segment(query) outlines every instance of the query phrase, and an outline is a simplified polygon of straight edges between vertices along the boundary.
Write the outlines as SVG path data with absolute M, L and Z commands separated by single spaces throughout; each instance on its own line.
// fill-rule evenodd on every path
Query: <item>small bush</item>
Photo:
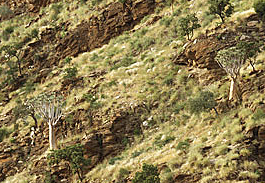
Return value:
M 120 168 L 119 173 L 117 179 L 118 179 L 118 183 L 123 183 L 128 176 L 130 175 L 130 171 L 124 168 Z
M 78 176 L 81 183 L 84 177 L 83 172 L 84 167 L 89 165 L 91 162 L 91 160 L 89 159 L 85 159 L 84 156 L 84 149 L 83 145 L 79 144 L 76 144 L 76 145 L 65 147 L 67 148 L 57 150 L 53 150 L 47 157 L 49 165 L 52 165 L 57 164 L 62 161 L 66 161 L 69 162 L 70 166 L 71 169 L 74 174 L 76 173 Z
M 188 141 L 189 140 L 184 140 L 186 141 L 179 142 L 176 148 L 178 150 L 185 150 L 189 148 L 190 144 Z
M 162 135 L 160 135 L 156 137 L 154 143 L 152 144 L 156 145 L 161 148 L 162 147 L 174 140 L 175 140 L 175 137 L 171 136 L 166 136 L 166 138 L 162 140 L 161 141 Z
M 158 171 L 157 167 L 153 165 L 149 165 L 144 163 L 142 167 L 142 171 L 140 172 L 136 172 L 134 179 L 131 181 L 134 183 L 160 183 L 160 180 Z
M 14 27 L 12 26 L 8 26 L 7 29 L 6 27 L 2 33 L 2 36 L 3 40 L 8 41 L 10 37 L 10 33 L 11 35 L 14 31 Z
M 188 100 L 188 106 L 191 114 L 200 114 L 201 112 L 208 111 L 214 108 L 215 110 L 215 107 L 217 104 L 215 100 L 214 101 L 214 96 L 212 92 L 208 91 L 204 91 L 200 92 L 199 96 Z
M 9 132 L 6 128 L 0 128 L 0 142 L 1 142 L 7 137 L 8 137 L 10 133 Z
M 69 67 L 71 68 L 66 68 L 65 70 L 65 74 L 64 79 L 72 79 L 76 77 L 77 73 L 77 68 L 75 67 Z
M 252 118 L 254 121 L 258 121 L 265 118 L 265 113 L 262 109 L 258 109 L 253 115 Z
M 139 150 L 141 151 L 134 151 L 131 156 L 133 158 L 137 157 L 143 153 L 143 150 Z
M 257 0 L 255 1 L 253 6 L 255 10 L 259 17 L 263 19 L 264 21 L 265 19 L 265 1 L 263 0 Z
M 9 7 L 4 5 L 5 6 L 0 6 L 0 16 L 5 19 L 6 18 L 8 18 L 12 16 L 13 14 L 12 10 L 9 9 Z
M 120 157 L 114 157 L 110 159 L 109 162 L 110 165 L 114 165 L 116 161 L 122 160 L 124 158 Z

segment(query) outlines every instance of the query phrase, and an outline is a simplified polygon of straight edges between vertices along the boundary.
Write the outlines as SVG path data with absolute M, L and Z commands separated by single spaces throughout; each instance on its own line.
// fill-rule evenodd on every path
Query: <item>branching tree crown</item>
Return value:
M 239 76 L 241 67 L 242 67 L 245 61 L 245 56 L 243 52 L 235 47 L 229 47 L 231 48 L 221 50 L 218 52 L 216 57 L 215 58 L 215 59 L 221 68 L 223 68 L 232 79 L 236 79 Z
M 236 46 L 237 49 L 241 50 L 245 57 L 245 60 L 248 60 L 253 69 L 253 71 L 255 71 L 254 64 L 256 60 L 256 58 L 259 52 L 261 51 L 260 48 L 262 44 L 257 42 L 240 41 Z
M 52 150 L 57 149 L 57 143 L 55 133 L 55 126 L 58 122 L 62 116 L 63 114 L 62 110 L 65 104 L 63 97 L 54 93 L 44 93 L 33 99 L 32 100 L 31 104 L 33 108 L 37 111 L 40 116 L 46 120 L 49 126 L 49 135 L 50 149 Z
M 7 61 L 7 66 L 8 64 L 9 69 L 6 73 L 9 75 L 11 75 L 13 80 L 16 80 L 18 76 L 17 71 L 19 72 L 20 76 L 22 76 L 22 66 L 23 59 L 21 58 L 22 52 L 22 44 L 20 43 L 14 43 L 10 45 L 5 45 L 0 48 L 0 53 L 2 54 L 3 58 L 3 59 Z M 15 63 L 14 61 L 15 58 Z
M 234 6 L 231 4 L 230 0 L 208 0 L 208 4 L 210 5 L 209 8 L 209 13 L 214 15 L 218 15 L 221 19 L 223 24 L 225 22 L 225 18 L 231 16 L 234 10 Z
M 216 57 L 215 58 L 215 59 L 221 68 L 223 68 L 230 77 L 231 78 L 231 82 L 229 98 L 230 101 L 233 97 L 233 95 L 236 95 L 238 99 L 242 100 L 241 99 L 241 91 L 237 81 L 238 77 L 240 74 L 240 70 L 243 65 L 245 61 L 245 56 L 243 52 L 235 47 L 229 47 L 231 48 L 221 50 L 218 52 Z
M 191 40 L 193 36 L 194 32 L 194 30 L 200 27 L 201 27 L 199 23 L 198 24 L 198 19 L 195 14 L 194 12 L 194 14 L 190 14 L 185 17 L 180 18 L 178 22 L 179 32 L 181 36 L 187 36 L 188 40 Z

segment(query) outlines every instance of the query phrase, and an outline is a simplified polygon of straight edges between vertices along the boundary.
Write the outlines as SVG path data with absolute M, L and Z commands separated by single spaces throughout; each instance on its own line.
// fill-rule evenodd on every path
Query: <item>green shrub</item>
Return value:
M 134 151 L 131 156 L 133 158 L 137 157 L 143 153 L 143 150 L 139 150 L 141 151 Z
M 142 171 L 140 172 L 136 172 L 135 176 L 132 181 L 134 183 L 160 183 L 160 180 L 158 171 L 157 167 L 153 165 L 149 165 L 144 163 L 142 167 Z
M 215 106 L 217 105 L 216 101 L 214 99 L 214 94 L 212 92 L 208 91 L 203 91 L 198 94 L 200 95 L 196 97 L 188 100 L 188 106 L 191 114 L 200 114 L 201 112 L 208 111 L 212 109 L 215 109 L 216 112 Z
M 114 157 L 110 159 L 108 163 L 111 165 L 114 165 L 116 161 L 122 160 L 124 158 L 120 157 Z
M 160 135 L 156 137 L 154 143 L 152 144 L 156 145 L 161 148 L 162 147 L 174 140 L 175 140 L 175 137 L 171 136 L 166 136 L 166 138 L 162 140 L 161 141 L 162 135 Z
M 265 19 L 265 0 L 257 0 L 255 1 L 253 6 L 255 10 L 259 17 L 263 19 L 264 21 Z
M 6 18 L 8 18 L 12 16 L 13 14 L 12 10 L 9 9 L 9 7 L 4 5 L 5 6 L 0 6 L 0 16 L 5 19 Z
M 130 175 L 130 171 L 124 168 L 120 168 L 119 173 L 117 178 L 118 180 L 117 179 L 118 182 L 116 183 L 122 183 L 125 182 L 123 183 L 128 182 L 124 180 Z
M 178 150 L 185 150 L 189 148 L 190 144 L 188 141 L 189 140 L 187 140 L 179 142 L 176 148 Z
M 12 26 L 8 26 L 7 29 L 6 27 L 2 33 L 2 36 L 3 40 L 8 41 L 10 37 L 10 33 L 11 35 L 14 31 L 14 27 Z
M 84 167 L 89 165 L 91 162 L 91 160 L 89 159 L 85 159 L 83 155 L 84 155 L 84 149 L 83 145 L 79 144 L 76 144 L 76 145 L 65 147 L 67 148 L 56 150 L 52 150 L 52 151 L 47 157 L 49 165 L 57 164 L 62 161 L 66 161 L 69 162 L 70 166 L 71 169 L 74 174 L 77 173 L 78 176 L 81 182 L 82 182 L 83 178 L 83 171 Z
M 253 115 L 252 118 L 254 121 L 258 121 L 265 118 L 265 112 L 261 109 L 257 109 Z
M 65 74 L 64 79 L 72 79 L 76 77 L 77 73 L 77 68 L 75 67 L 69 67 L 71 68 L 66 68 L 65 70 Z
M 0 128 L 0 142 L 2 142 L 5 138 L 9 136 L 10 132 L 5 128 Z

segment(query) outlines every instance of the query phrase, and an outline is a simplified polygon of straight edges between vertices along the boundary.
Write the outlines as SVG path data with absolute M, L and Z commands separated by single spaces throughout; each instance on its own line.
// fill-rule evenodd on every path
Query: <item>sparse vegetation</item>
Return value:
M 265 180 L 263 171 L 265 163 L 262 159 L 264 146 L 262 141 L 264 116 L 264 53 L 263 49 L 264 27 L 251 8 L 253 2 L 245 0 L 237 1 L 223 1 L 215 12 L 208 9 L 212 4 L 207 1 L 169 0 L 153 3 L 156 7 L 154 11 L 144 4 L 152 1 L 136 1 L 74 0 L 47 4 L 38 12 L 39 6 L 23 5 L 26 11 L 20 12 L 6 1 L 7 14 L 3 14 L 0 6 L 1 47 L 22 43 L 18 49 L 12 49 L 17 52 L 21 61 L 21 75 L 19 70 L 18 59 L 14 56 L 9 58 L 7 51 L 3 50 L 1 55 L 0 74 L 1 91 L 0 100 L 0 160 L 3 170 L 0 174 L 0 181 L 5 178 L 4 182 L 50 182 L 63 181 L 108 183 L 112 182 L 123 183 L 130 181 L 141 182 L 160 182 L 167 183 L 192 181 L 203 182 L 227 182 L 240 181 L 261 182 Z M 54 128 L 60 149 L 48 151 L 48 118 L 39 118 L 38 109 L 42 107 L 52 116 L 56 116 L 56 110 L 62 108 L 63 114 Z M 237 81 L 242 91 L 237 94 L 242 96 L 242 105 L 228 101 L 230 69 L 238 73 Z M 37 108 L 33 108 L 35 99 L 42 94 L 54 92 L 55 100 L 38 100 Z M 217 56 L 227 49 L 218 62 L 228 75 L 223 72 L 213 60 L 216 52 Z M 35 145 L 28 146 L 32 135 L 35 139 Z M 86 144 L 86 150 L 78 147 L 73 144 Z M 35 16 L 28 16 L 27 7 L 33 11 Z M 48 153 L 51 169 L 46 163 Z M 240 68 L 236 71 L 238 62 L 242 63 Z M 38 127 L 33 134 L 32 125 Z M 218 26 L 221 19 L 225 24 Z M 39 131 L 43 126 L 45 131 Z M 154 164 L 148 166 L 145 162 Z M 183 27 L 179 26 L 182 20 Z M 254 72 L 248 72 L 252 68 Z

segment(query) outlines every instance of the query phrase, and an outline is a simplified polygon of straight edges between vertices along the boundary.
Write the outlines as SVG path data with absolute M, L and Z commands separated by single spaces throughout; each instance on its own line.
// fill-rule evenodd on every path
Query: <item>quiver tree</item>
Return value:
M 229 99 L 230 101 L 233 97 L 234 96 L 241 101 L 241 90 L 237 80 L 240 75 L 240 70 L 243 65 L 245 60 L 245 56 L 243 52 L 235 47 L 229 47 L 231 48 L 221 50 L 218 52 L 216 57 L 215 58 L 215 59 L 221 68 L 223 68 L 229 76 L 231 80 L 230 90 L 229 95 Z
M 57 143 L 55 131 L 55 126 L 58 122 L 62 116 L 62 109 L 64 105 L 64 104 L 62 101 L 62 97 L 58 96 L 57 96 L 53 93 L 51 94 L 42 94 L 37 97 L 32 104 L 32 107 L 34 107 L 38 113 L 42 118 L 46 120 L 49 127 L 49 139 L 50 149 L 52 150 L 57 149 Z
M 258 53 L 261 51 L 260 48 L 262 44 L 257 42 L 250 42 L 244 41 L 240 41 L 236 46 L 237 49 L 241 50 L 245 57 L 245 60 L 249 62 L 253 70 L 254 73 L 256 71 L 254 65 L 255 64 Z

